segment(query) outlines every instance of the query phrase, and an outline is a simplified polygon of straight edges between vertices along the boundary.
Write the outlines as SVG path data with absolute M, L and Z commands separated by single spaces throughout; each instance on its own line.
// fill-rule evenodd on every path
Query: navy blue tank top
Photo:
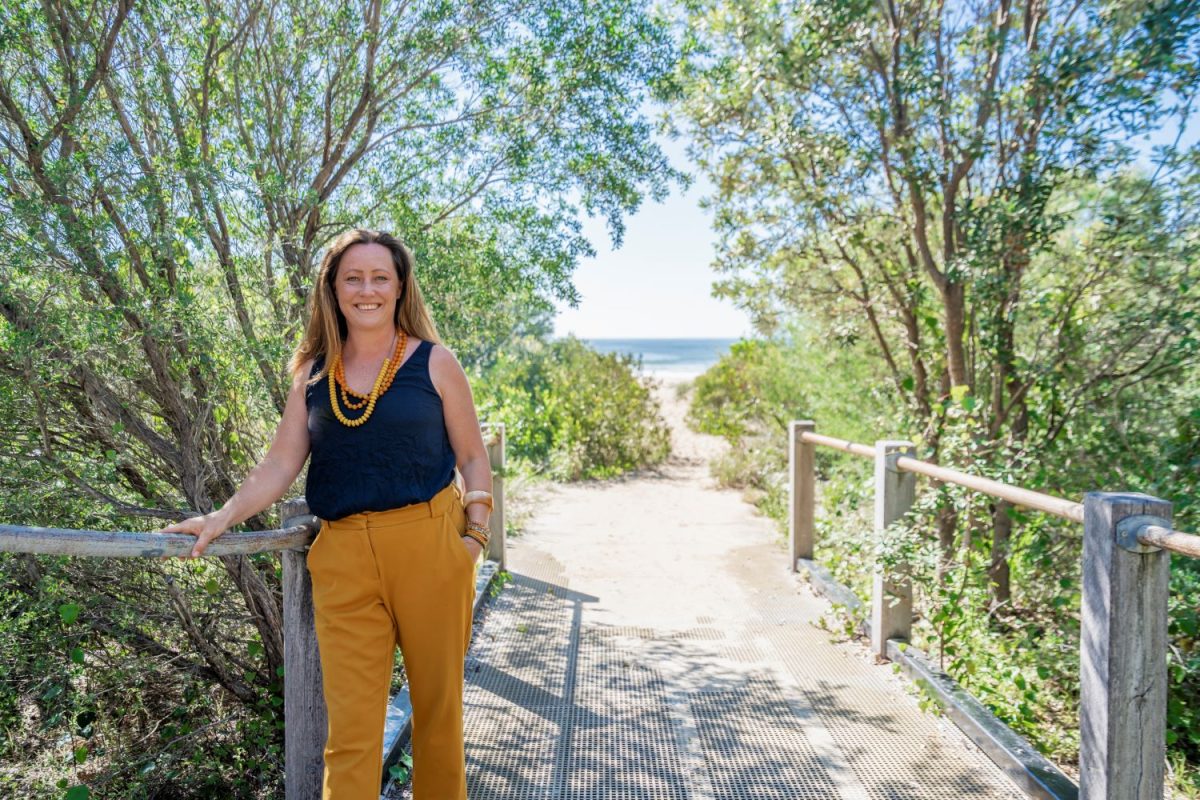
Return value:
M 305 389 L 311 456 L 305 491 L 310 510 L 318 519 L 333 520 L 364 511 L 383 511 L 429 500 L 452 481 L 456 460 L 445 425 L 442 402 L 430 378 L 428 366 L 433 343 L 424 340 L 400 367 L 389 389 L 378 399 L 371 417 L 360 427 L 348 427 L 337 421 L 330 406 L 328 375 Z M 323 356 L 315 361 L 312 374 L 323 367 Z M 343 406 L 342 413 L 353 420 L 362 412 L 348 412 Z

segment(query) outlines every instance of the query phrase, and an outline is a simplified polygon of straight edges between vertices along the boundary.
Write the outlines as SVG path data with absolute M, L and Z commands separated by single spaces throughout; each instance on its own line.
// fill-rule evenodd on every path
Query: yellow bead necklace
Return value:
M 356 427 L 365 423 L 372 413 L 378 398 L 384 394 L 390 386 L 404 358 L 407 342 L 407 334 L 401 330 L 399 344 L 395 348 L 391 358 L 385 359 L 370 394 L 364 395 L 351 390 L 346 382 L 341 352 L 335 359 L 329 370 L 329 391 L 332 410 L 339 422 L 349 427 Z M 351 411 L 366 408 L 362 415 L 354 419 L 347 418 L 339 406 L 339 389 L 344 405 Z

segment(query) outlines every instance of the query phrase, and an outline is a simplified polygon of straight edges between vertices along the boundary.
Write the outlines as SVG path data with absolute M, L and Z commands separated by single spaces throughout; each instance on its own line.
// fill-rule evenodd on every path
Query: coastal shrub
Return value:
M 614 477 L 631 470 L 658 465 L 670 454 L 670 432 L 648 382 L 637 374 L 638 363 L 633 357 L 619 354 L 601 354 L 574 337 L 551 341 L 531 340 L 498 356 L 474 385 L 481 420 L 505 423 L 508 458 L 550 478 L 564 480 Z
M 735 343 L 724 357 L 695 380 L 686 422 L 697 431 L 723 437 L 732 446 L 711 465 L 712 474 L 721 486 L 746 490 L 760 510 L 778 522 L 781 532 L 786 525 L 788 427 L 791 420 L 814 419 L 822 433 L 846 438 L 867 437 L 883 413 L 880 393 L 862 387 L 877 385 L 855 341 L 846 341 L 832 347 L 817 341 L 806 326 L 799 325 L 777 338 L 745 340 Z M 818 451 L 818 468 L 824 476 L 845 459 L 837 454 Z

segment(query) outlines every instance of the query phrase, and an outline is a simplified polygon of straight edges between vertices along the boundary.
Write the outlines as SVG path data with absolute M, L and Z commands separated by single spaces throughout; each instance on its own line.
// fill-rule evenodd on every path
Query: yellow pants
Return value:
M 460 537 L 467 523 L 458 490 L 451 484 L 430 501 L 383 512 L 366 512 L 323 524 L 308 554 L 328 722 L 322 800 L 378 800 L 382 774 L 382 742 L 395 647 L 401 647 L 412 701 L 413 788 L 415 800 L 466 800 L 462 707 L 464 660 L 471 632 L 474 565 Z

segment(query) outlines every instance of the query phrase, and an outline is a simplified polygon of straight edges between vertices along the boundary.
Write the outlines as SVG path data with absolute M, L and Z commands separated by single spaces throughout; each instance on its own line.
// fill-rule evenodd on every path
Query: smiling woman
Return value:
M 489 536 L 491 471 L 467 377 L 453 354 L 442 345 L 417 285 L 411 251 L 388 233 L 353 229 L 337 239 L 326 252 L 312 295 L 307 330 L 291 361 L 293 382 L 278 430 L 267 454 L 224 508 L 164 529 L 197 535 L 194 557 L 225 530 L 275 502 L 288 489 L 311 454 L 306 491 L 309 509 L 324 522 L 308 557 L 329 727 L 325 750 L 324 798 L 376 798 L 382 769 L 381 737 L 396 646 L 401 643 L 413 707 L 414 793 L 417 798 L 466 800 L 462 711 L 463 664 L 470 636 L 475 563 Z M 454 477 L 457 466 L 469 490 L 467 507 Z

